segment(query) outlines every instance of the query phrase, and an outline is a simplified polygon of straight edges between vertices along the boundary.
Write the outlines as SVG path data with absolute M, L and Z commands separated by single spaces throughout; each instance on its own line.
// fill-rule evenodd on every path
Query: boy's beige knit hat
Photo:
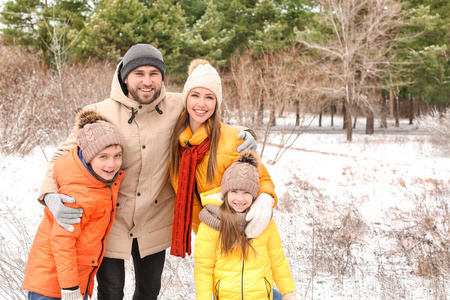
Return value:
M 250 150 L 246 150 L 239 159 L 230 165 L 225 171 L 222 178 L 221 189 L 223 196 L 231 190 L 243 190 L 251 194 L 255 198 L 257 197 L 259 190 L 259 177 L 258 168 L 259 160 L 256 153 Z
M 219 110 L 222 102 L 222 88 L 221 79 L 216 69 L 206 60 L 200 59 L 196 59 L 191 62 L 188 73 L 189 75 L 188 79 L 186 80 L 182 94 L 183 103 L 186 108 L 187 97 L 190 91 L 195 88 L 200 87 L 206 88 L 212 91 L 215 95 L 217 99 L 217 110 Z
M 106 148 L 113 145 L 118 145 L 122 146 L 122 152 L 124 147 L 121 135 L 117 127 L 107 121 L 100 113 L 95 110 L 90 109 L 80 111 L 77 115 L 76 127 L 77 131 L 76 136 L 77 144 L 82 151 L 82 156 L 85 162 L 90 163 L 93 158 L 101 151 Z

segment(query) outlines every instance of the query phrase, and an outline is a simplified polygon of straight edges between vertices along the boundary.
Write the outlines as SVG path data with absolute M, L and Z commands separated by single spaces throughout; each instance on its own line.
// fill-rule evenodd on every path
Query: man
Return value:
M 124 137 L 123 168 L 126 174 L 121 184 L 117 201 L 115 221 L 106 242 L 105 256 L 97 274 L 98 288 L 98 299 L 123 299 L 123 290 L 125 279 L 124 260 L 133 257 L 136 282 L 133 299 L 157 299 L 161 285 L 161 279 L 165 258 L 165 251 L 171 244 L 174 205 L 175 197 L 168 175 L 169 151 L 169 144 L 174 125 L 183 108 L 181 94 L 167 92 L 164 83 L 166 67 L 159 49 L 147 44 L 137 44 L 130 48 L 119 64 L 113 78 L 110 98 L 87 106 L 97 110 L 119 129 Z M 73 230 L 72 224 L 80 222 L 82 211 L 64 206 L 64 203 L 74 203 L 75 199 L 56 193 L 58 187 L 53 177 L 53 164 L 56 159 L 66 153 L 77 144 L 73 132 L 64 143 L 59 147 L 48 165 L 46 177 L 41 187 L 39 200 L 48 206 L 60 225 L 69 230 Z M 257 145 L 248 132 L 242 131 L 239 137 L 246 139 L 237 151 Z

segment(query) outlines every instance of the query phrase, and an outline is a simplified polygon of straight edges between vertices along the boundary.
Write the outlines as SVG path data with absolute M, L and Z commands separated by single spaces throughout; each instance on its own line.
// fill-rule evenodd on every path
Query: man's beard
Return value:
M 160 96 L 161 92 L 161 87 L 158 89 L 155 88 L 155 90 L 154 94 L 150 98 L 144 97 L 139 97 L 139 95 L 136 91 L 136 89 L 129 89 L 127 85 L 127 87 L 129 92 L 135 101 L 136 101 L 141 104 L 150 104 L 153 102 Z

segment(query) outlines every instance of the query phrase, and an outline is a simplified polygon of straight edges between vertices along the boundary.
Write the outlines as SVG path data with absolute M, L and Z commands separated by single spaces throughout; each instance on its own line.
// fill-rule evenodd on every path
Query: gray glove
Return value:
M 256 238 L 265 230 L 269 223 L 272 217 L 273 210 L 273 206 L 275 201 L 271 195 L 266 193 L 262 193 L 256 198 L 250 208 L 249 212 L 248 212 L 245 220 L 249 222 L 246 227 L 245 232 L 247 238 Z
M 255 151 L 257 150 L 257 145 L 256 141 L 252 135 L 248 132 L 243 130 L 239 132 L 238 137 L 240 139 L 244 139 L 244 141 L 242 144 L 238 146 L 237 151 L 241 153 L 245 150 L 248 149 Z
M 46 205 L 52 213 L 58 224 L 59 224 L 68 231 L 73 232 L 75 228 L 70 224 L 76 224 L 80 222 L 83 214 L 83 208 L 74 208 L 65 206 L 64 203 L 75 203 L 75 199 L 66 195 L 62 194 L 54 193 L 47 193 L 44 197 L 44 201 Z
M 75 290 L 61 290 L 61 294 L 62 294 L 61 300 L 83 300 L 83 298 L 80 291 L 80 288 L 79 288 Z

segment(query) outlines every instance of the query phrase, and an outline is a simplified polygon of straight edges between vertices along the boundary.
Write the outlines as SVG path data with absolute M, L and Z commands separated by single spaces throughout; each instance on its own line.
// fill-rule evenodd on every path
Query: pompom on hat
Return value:
M 93 158 L 104 149 L 113 145 L 119 145 L 124 149 L 123 141 L 120 133 L 116 126 L 107 121 L 100 113 L 92 109 L 87 110 L 83 110 L 78 113 L 76 119 L 76 136 L 77 144 L 82 151 L 83 158 L 86 163 L 90 163 Z
M 166 68 L 161 52 L 153 46 L 149 44 L 136 44 L 129 49 L 126 53 L 123 58 L 123 64 L 120 71 L 120 76 L 123 82 L 127 78 L 128 74 L 138 67 L 145 66 L 151 66 L 155 67 L 162 73 L 162 78 L 164 81 Z
M 185 83 L 184 88 L 182 94 L 183 103 L 186 108 L 187 97 L 190 91 L 195 88 L 199 87 L 206 88 L 212 91 L 215 95 L 217 99 L 217 108 L 219 111 L 222 101 L 222 86 L 221 79 L 217 71 L 207 60 L 201 59 L 196 59 L 191 62 L 189 68 L 188 72 L 189 76 Z
M 258 170 L 259 160 L 256 153 L 250 150 L 246 150 L 239 159 L 231 164 L 225 171 L 222 178 L 221 187 L 221 191 L 224 196 L 227 193 L 232 190 L 242 190 L 247 192 L 251 194 L 255 199 L 258 195 L 259 189 L 259 175 Z

